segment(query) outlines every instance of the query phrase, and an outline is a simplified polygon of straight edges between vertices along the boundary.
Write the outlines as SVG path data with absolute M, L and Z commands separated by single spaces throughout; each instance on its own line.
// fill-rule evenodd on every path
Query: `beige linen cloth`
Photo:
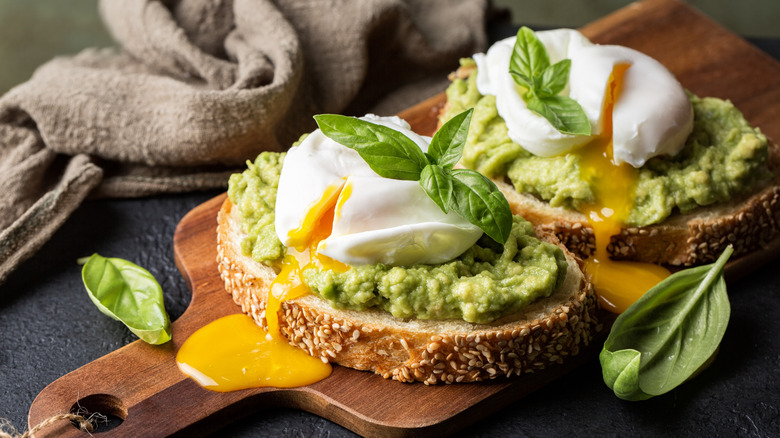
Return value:
M 30 80 L 0 97 L 0 283 L 14 268 L 40 248 L 87 196 L 128 197 L 225 187 L 228 175 L 263 150 L 281 151 L 303 133 L 315 129 L 312 114 L 337 113 L 360 115 L 368 111 L 393 113 L 441 89 L 446 74 L 457 67 L 457 59 L 484 49 L 487 0 L 101 0 L 99 6 L 102 18 L 120 48 L 86 50 L 73 57 L 57 58 L 40 67 Z

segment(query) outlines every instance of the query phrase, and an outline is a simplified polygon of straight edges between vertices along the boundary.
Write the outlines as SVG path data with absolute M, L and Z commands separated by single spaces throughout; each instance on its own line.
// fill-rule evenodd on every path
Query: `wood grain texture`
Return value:
M 191 333 L 214 319 L 240 311 L 225 291 L 216 268 L 216 213 L 225 195 L 201 204 L 181 220 L 173 241 L 177 265 L 193 293 L 189 308 L 173 325 L 173 341 L 158 347 L 136 341 L 56 380 L 40 393 L 29 410 L 30 427 L 51 416 L 68 411 L 78 402 L 125 419 L 110 435 L 122 437 L 185 436 L 202 435 L 268 406 L 293 407 L 310 411 L 365 436 L 417 436 L 435 433 L 444 435 L 469 425 L 538 389 L 598 354 L 599 343 L 560 367 L 517 378 L 474 384 L 428 386 L 390 381 L 369 373 L 337 367 L 329 378 L 308 387 L 289 389 L 263 388 L 221 394 L 205 390 L 179 372 L 175 363 L 175 353 Z M 633 4 L 582 29 L 594 42 L 623 44 L 645 52 L 662 62 L 694 93 L 728 98 L 743 110 L 749 120 L 774 139 L 780 139 L 780 64 L 687 6 L 674 0 L 650 0 Z M 431 134 L 435 129 L 438 110 L 445 100 L 442 93 L 400 114 L 420 133 Z M 726 277 L 730 282 L 777 257 L 778 242 L 762 251 L 729 263 Z M 88 436 L 65 422 L 48 428 L 45 433 L 57 436 Z

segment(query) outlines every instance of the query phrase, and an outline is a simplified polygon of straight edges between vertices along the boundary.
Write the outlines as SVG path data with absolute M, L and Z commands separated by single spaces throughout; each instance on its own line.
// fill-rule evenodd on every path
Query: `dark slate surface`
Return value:
M 188 305 L 190 293 L 173 263 L 172 238 L 176 224 L 191 209 L 219 193 L 213 192 L 139 199 L 90 201 L 81 206 L 39 253 L 20 267 L 0 288 L 0 418 L 7 418 L 17 429 L 25 430 L 28 408 L 37 394 L 53 380 L 136 339 L 119 323 L 102 315 L 90 302 L 81 283 L 77 258 L 96 253 L 133 260 L 151 271 L 165 289 L 165 304 L 172 318 L 180 316 Z M 542 390 L 482 420 L 459 434 L 465 436 L 490 436 L 503 435 L 527 437 L 567 436 L 732 436 L 761 437 L 780 436 L 780 292 L 780 272 L 770 260 L 766 266 L 728 288 L 732 304 L 731 321 L 716 362 L 696 379 L 661 397 L 638 403 L 624 402 L 614 397 L 602 382 L 599 366 L 595 361 L 562 378 Z M 355 436 L 351 431 L 311 414 L 289 409 L 269 409 L 238 421 L 216 436 Z M 780 59 L 780 41 L 758 39 L 755 44 Z

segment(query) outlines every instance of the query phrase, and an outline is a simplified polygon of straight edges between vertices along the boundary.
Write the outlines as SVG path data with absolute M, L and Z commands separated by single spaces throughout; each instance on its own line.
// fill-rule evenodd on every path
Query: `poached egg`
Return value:
M 509 71 L 510 60 L 514 50 L 515 38 L 508 38 L 495 44 L 484 54 L 473 55 L 477 66 L 477 87 L 481 95 L 495 95 L 497 111 L 507 124 L 509 138 L 536 156 L 550 157 L 570 153 L 580 155 L 579 166 L 582 177 L 591 183 L 595 196 L 594 202 L 580 208 L 594 231 L 596 251 L 586 262 L 586 271 L 594 285 L 602 307 L 620 313 L 653 286 L 669 275 L 669 270 L 653 264 L 633 262 L 617 262 L 610 259 L 607 248 L 612 236 L 619 233 L 627 218 L 633 203 L 633 192 L 638 176 L 638 169 L 654 156 L 676 155 L 683 147 L 693 128 L 693 109 L 685 91 L 673 75 L 661 64 L 647 55 L 627 47 L 594 44 L 574 29 L 535 32 L 539 40 L 546 47 L 551 64 L 567 58 L 572 60 L 568 84 L 561 94 L 569 96 L 581 105 L 591 125 L 591 135 L 574 135 L 560 133 L 543 117 L 528 109 L 522 97 L 524 90 L 516 84 Z
M 566 153 L 591 142 L 597 137 L 604 134 L 608 124 L 613 127 L 612 161 L 617 165 L 625 163 L 638 168 L 653 156 L 678 154 L 693 128 L 693 110 L 685 91 L 673 75 L 656 60 L 638 51 L 622 46 L 593 44 L 578 32 L 570 29 L 535 32 L 546 49 L 552 64 L 564 59 L 572 59 L 568 86 L 562 93 L 580 103 L 590 122 L 592 135 L 561 134 L 544 118 L 528 109 L 509 70 L 515 37 L 496 42 L 485 54 L 473 55 L 478 68 L 477 87 L 481 95 L 495 95 L 498 112 L 507 124 L 509 137 L 528 151 L 538 156 L 549 157 Z M 608 87 L 619 87 L 619 97 L 614 103 L 608 102 Z
M 406 266 L 414 264 L 440 264 L 455 258 L 475 243 L 484 232 L 453 211 L 446 214 L 429 198 L 417 181 L 407 181 L 384 178 L 375 173 L 356 151 L 327 138 L 320 130 L 316 130 L 288 152 L 280 177 L 277 194 L 275 226 L 279 239 L 288 249 L 288 253 L 310 251 L 348 265 L 355 265 L 380 263 L 391 266 Z M 431 138 L 418 135 L 409 129 L 409 124 L 397 117 L 382 117 L 367 115 L 363 120 L 389 127 L 411 138 L 425 153 Z

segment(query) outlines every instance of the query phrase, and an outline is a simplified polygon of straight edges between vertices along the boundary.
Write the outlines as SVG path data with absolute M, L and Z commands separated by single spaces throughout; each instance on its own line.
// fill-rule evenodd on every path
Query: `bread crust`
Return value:
M 678 266 L 691 266 L 714 261 L 729 244 L 733 245 L 736 255 L 742 255 L 765 247 L 777 236 L 780 217 L 780 182 L 776 176 L 772 182 L 749 196 L 736 199 L 726 204 L 700 208 L 685 214 L 676 213 L 661 224 L 642 227 L 623 227 L 619 233 L 611 237 L 607 249 L 611 258 L 618 260 L 629 260 Z M 593 230 L 582 213 L 554 207 L 527 194 L 518 193 L 510 183 L 502 180 L 494 180 L 501 190 L 510 201 L 514 213 L 522 216 L 544 231 L 555 234 L 567 248 L 581 258 L 588 258 L 595 250 Z
M 768 139 L 769 155 L 768 166 L 773 175 L 772 179 L 746 195 L 736 197 L 729 202 L 700 207 L 686 213 L 675 212 L 662 223 L 643 227 L 623 227 L 620 233 L 612 236 L 607 248 L 611 258 L 617 260 L 628 260 L 676 266 L 692 266 L 714 261 L 728 245 L 734 245 L 734 257 L 764 248 L 778 236 L 780 217 L 780 146 Z M 514 213 L 523 217 L 545 232 L 555 234 L 567 248 L 580 258 L 587 258 L 595 252 L 594 232 L 585 215 L 579 212 L 559 207 L 552 207 L 548 203 L 529 194 L 517 192 L 509 180 L 503 177 L 492 178 L 508 199 Z M 449 79 L 466 79 L 477 69 L 469 64 L 450 74 Z M 449 108 L 446 102 L 439 114 L 440 118 Z
M 488 325 L 474 324 L 463 321 L 402 320 L 380 310 L 357 311 L 334 309 L 324 300 L 313 294 L 282 302 L 278 314 L 281 333 L 290 343 L 327 362 L 332 362 L 355 369 L 372 371 L 386 378 L 406 382 L 420 381 L 429 384 L 479 381 L 538 371 L 552 364 L 561 364 L 569 355 L 575 355 L 592 340 L 593 334 L 601 328 L 595 314 L 597 305 L 592 286 L 581 272 L 578 262 L 571 253 L 565 250 L 569 264 L 566 281 L 549 297 L 535 302 L 518 314 L 508 316 Z M 242 254 L 240 245 L 243 235 L 240 224 L 240 216 L 230 200 L 226 199 L 218 214 L 217 238 L 218 268 L 226 290 L 237 304 L 261 326 L 266 328 L 265 311 L 270 284 L 277 275 L 273 269 Z

